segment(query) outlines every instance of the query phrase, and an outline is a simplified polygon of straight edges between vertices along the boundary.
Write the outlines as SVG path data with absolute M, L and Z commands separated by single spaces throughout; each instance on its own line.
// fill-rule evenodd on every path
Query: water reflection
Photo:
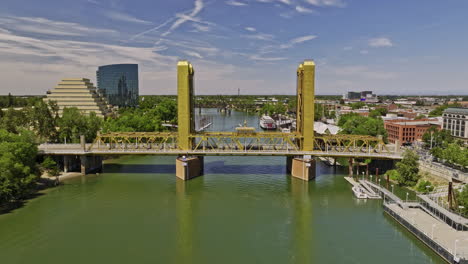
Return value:
M 293 210 L 292 219 L 292 250 L 293 254 L 290 263 L 312 263 L 311 248 L 313 248 L 312 231 L 314 227 L 312 224 L 312 209 L 311 200 L 309 196 L 309 182 L 304 181 L 296 178 L 291 177 L 291 190 Z
M 188 194 L 189 182 L 184 181 L 180 179 L 176 179 L 176 223 L 177 221 L 176 230 L 177 228 L 176 237 L 176 263 L 192 263 L 194 251 L 193 244 L 193 226 L 192 201 Z

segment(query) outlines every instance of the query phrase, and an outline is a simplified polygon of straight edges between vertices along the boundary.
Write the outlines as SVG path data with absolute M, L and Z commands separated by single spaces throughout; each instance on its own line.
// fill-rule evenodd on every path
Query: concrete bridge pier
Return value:
M 101 156 L 91 156 L 81 155 L 80 158 L 80 170 L 82 175 L 84 175 L 88 174 L 92 172 L 101 172 L 102 170 L 102 165 L 103 157 Z
M 176 159 L 176 176 L 181 179 L 184 180 L 189 180 L 196 177 L 203 175 L 204 167 L 204 157 L 202 156 L 181 156 Z
M 290 172 L 293 177 L 301 179 L 306 181 L 310 181 L 316 177 L 316 164 L 315 160 L 310 157 L 302 156 L 293 157 L 288 155 L 287 160 L 287 168 L 288 172 Z

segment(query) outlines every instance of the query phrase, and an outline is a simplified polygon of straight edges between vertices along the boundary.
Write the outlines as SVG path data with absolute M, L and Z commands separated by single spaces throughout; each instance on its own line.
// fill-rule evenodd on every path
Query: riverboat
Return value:
M 277 127 L 275 122 L 274 119 L 267 115 L 263 115 L 260 119 L 260 127 L 265 130 L 276 130 Z

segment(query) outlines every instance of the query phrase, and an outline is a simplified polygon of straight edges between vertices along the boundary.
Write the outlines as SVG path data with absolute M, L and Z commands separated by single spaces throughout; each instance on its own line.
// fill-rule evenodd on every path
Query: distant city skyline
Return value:
M 95 72 L 100 65 L 135 63 L 140 65 L 140 95 L 176 94 L 176 61 L 182 59 L 189 60 L 195 67 L 195 94 L 237 94 L 240 87 L 240 95 L 295 94 L 297 65 L 306 58 L 316 61 L 316 95 L 341 95 L 351 91 L 371 90 L 378 95 L 468 95 L 468 37 L 466 33 L 468 1 L 453 0 L 443 1 L 430 0 L 426 1 L 318 0 L 230 0 L 224 1 L 190 0 L 173 1 L 85 0 L 68 1 L 52 0 L 41 2 L 30 0 L 2 0 L 0 4 L 0 72 L 2 79 L 0 94 L 27 95 L 43 95 L 63 78 L 89 78 L 96 84 Z

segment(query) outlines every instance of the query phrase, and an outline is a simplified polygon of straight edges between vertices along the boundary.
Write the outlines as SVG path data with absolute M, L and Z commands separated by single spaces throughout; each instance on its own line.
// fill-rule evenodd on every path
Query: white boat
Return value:
M 262 129 L 269 130 L 275 130 L 276 128 L 276 124 L 274 120 L 274 119 L 267 115 L 263 115 L 260 119 L 260 126 Z
M 367 194 L 364 193 L 362 189 L 356 186 L 355 186 L 351 188 L 353 189 L 352 190 L 354 194 L 357 197 L 355 198 L 362 199 L 366 199 L 368 198 Z

